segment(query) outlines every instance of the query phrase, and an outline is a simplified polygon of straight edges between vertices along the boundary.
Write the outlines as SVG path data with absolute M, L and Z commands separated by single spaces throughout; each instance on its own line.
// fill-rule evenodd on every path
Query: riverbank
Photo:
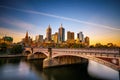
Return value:
M 21 54 L 13 55 L 9 55 L 5 54 L 7 55 L 0 55 L 0 58 L 9 58 L 20 57 L 25 57 L 25 56 Z

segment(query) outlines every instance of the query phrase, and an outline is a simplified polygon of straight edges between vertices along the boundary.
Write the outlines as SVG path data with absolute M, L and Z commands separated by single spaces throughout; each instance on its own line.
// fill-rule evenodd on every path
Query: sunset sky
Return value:
M 77 33 L 81 31 L 83 32 L 84 36 L 89 36 L 90 38 L 90 44 L 100 43 L 104 44 L 109 43 L 113 43 L 119 45 L 120 45 L 120 0 L 0 0 L 0 38 L 4 36 L 5 35 L 11 36 L 14 38 L 14 42 L 16 42 L 21 41 L 21 40 L 25 35 L 26 31 L 28 31 L 30 36 L 34 39 L 36 35 L 40 34 L 45 36 L 46 30 L 46 29 L 50 23 L 52 30 L 52 32 L 53 34 L 58 31 L 58 29 L 62 22 L 64 29 L 65 27 L 65 32 L 67 35 L 67 31 L 71 31 L 75 32 L 75 38 L 76 38 Z

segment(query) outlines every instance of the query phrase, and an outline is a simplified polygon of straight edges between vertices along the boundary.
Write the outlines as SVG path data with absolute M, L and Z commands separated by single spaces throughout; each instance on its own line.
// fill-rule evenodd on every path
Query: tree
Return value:
M 90 45 L 90 48 L 94 48 L 94 45 Z
M 109 47 L 113 47 L 113 43 L 108 43 L 107 46 Z
M 96 48 L 100 48 L 104 46 L 100 43 L 96 43 L 95 46 Z
M 5 43 L 1 43 L 0 46 L 0 52 L 5 53 L 6 53 L 7 48 L 7 44 Z
M 13 38 L 8 36 L 4 36 L 6 37 L 3 37 L 4 41 L 13 42 Z
M 14 45 L 11 49 L 11 54 L 21 54 L 23 50 L 23 49 L 22 45 L 19 45 L 18 44 Z

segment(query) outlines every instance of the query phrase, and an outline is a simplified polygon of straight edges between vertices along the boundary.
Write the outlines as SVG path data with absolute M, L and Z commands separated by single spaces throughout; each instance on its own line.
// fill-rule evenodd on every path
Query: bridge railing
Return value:
M 58 49 L 54 48 L 53 47 L 52 52 L 60 53 L 58 52 L 66 54 L 70 53 L 77 54 L 82 54 L 96 56 L 105 56 L 109 57 L 112 56 L 116 57 L 120 57 L 120 54 L 119 49 L 95 49 L 89 48 L 85 49 L 87 48 L 83 49 L 85 48 L 81 49 Z M 39 51 L 46 52 L 49 50 L 46 48 L 33 48 L 33 51 L 35 52 Z M 30 50 L 32 48 L 26 48 L 26 50 Z M 54 55 L 54 54 L 53 53 L 53 55 Z
M 89 55 L 99 57 L 97 56 L 108 57 L 120 57 L 119 52 L 118 50 L 103 50 L 105 51 L 97 50 L 87 50 L 83 49 L 85 50 L 75 49 L 70 50 L 72 49 L 61 49 L 63 50 L 57 49 L 53 49 L 53 52 L 66 54 L 71 53 L 76 54 Z M 54 55 L 54 54 L 53 53 L 53 55 Z
M 81 49 L 52 49 L 53 51 L 57 51 L 60 52 L 58 51 L 71 52 L 80 52 L 89 53 L 87 52 L 92 53 L 104 53 L 115 54 L 119 54 L 119 50 L 92 50 L 94 49 L 90 50 L 84 49 L 85 50 Z

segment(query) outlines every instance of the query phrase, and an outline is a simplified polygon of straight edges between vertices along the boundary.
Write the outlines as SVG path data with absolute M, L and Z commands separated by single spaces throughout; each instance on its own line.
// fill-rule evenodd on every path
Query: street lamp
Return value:
M 48 49 L 49 55 L 50 60 L 52 57 L 52 48 L 50 46 Z

